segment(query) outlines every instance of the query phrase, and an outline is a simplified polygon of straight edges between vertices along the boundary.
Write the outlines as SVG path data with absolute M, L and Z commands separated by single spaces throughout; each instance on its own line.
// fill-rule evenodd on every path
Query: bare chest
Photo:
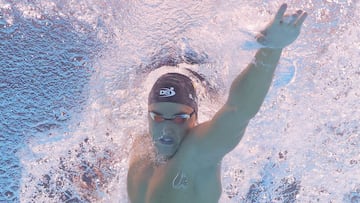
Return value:
M 143 194 L 146 203 L 155 203 L 170 202 L 174 203 L 181 202 L 196 202 L 200 203 L 205 202 L 209 203 L 213 202 L 217 202 L 221 194 L 220 167 L 216 166 L 202 169 L 198 169 L 195 167 L 191 169 L 187 168 L 183 168 L 176 164 L 168 163 L 163 165 L 154 167 L 146 167 L 146 171 L 143 171 L 140 175 L 145 177 L 140 179 L 144 182 L 139 185 L 147 185 L 147 187 Z

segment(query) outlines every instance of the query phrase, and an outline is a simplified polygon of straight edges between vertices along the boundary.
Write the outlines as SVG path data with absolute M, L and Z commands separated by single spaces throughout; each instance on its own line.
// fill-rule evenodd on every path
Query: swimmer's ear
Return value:
M 194 117 L 195 117 L 194 120 L 195 118 L 194 124 L 195 122 L 195 126 L 199 124 L 198 116 L 198 112 L 197 112 Z

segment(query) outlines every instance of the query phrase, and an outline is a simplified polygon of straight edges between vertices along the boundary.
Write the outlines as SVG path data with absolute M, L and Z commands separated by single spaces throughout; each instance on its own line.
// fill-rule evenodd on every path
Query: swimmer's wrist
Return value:
M 289 45 L 290 44 L 278 45 L 274 44 L 270 41 L 272 40 L 267 40 L 266 36 L 264 34 L 260 33 L 255 37 L 257 43 L 259 44 L 260 48 L 272 49 L 277 50 L 281 50 L 285 48 L 285 47 Z

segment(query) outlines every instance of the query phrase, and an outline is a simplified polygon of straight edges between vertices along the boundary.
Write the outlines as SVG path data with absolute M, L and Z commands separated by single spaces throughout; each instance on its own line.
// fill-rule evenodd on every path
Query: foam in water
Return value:
M 196 71 L 202 77 L 196 77 L 200 91 L 200 122 L 209 119 L 223 103 L 232 80 L 252 59 L 254 49 L 258 47 L 251 37 L 267 23 L 282 2 L 246 1 L 242 2 L 194 1 L 189 2 L 141 1 L 122 2 L 114 1 L 49 1 L 17 2 L 0 1 L 0 44 L 1 66 L 0 75 L 1 103 L 0 128 L 1 150 L 0 178 L 1 184 L 0 201 L 43 202 L 127 202 L 126 185 L 126 175 L 132 143 L 137 139 L 146 140 L 146 107 L 147 90 L 160 72 L 159 66 L 166 64 L 201 63 L 197 67 L 189 65 L 190 69 Z M 359 65 L 359 4 L 355 1 L 316 1 L 308 2 L 288 1 L 289 9 L 304 9 L 310 14 L 297 41 L 284 50 L 272 87 L 261 110 L 251 122 L 243 139 L 236 149 L 225 157 L 222 164 L 222 178 L 223 192 L 221 202 L 359 202 L 360 179 L 356 174 L 360 174 L 359 131 Z M 186 72 L 182 65 L 173 70 Z M 145 146 L 144 153 L 151 149 Z

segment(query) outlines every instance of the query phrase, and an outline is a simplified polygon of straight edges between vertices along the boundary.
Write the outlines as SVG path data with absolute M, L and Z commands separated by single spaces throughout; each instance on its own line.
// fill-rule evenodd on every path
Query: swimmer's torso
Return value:
M 132 162 L 129 170 L 128 179 L 133 183 L 128 183 L 130 199 L 135 203 L 182 203 L 186 202 L 191 203 L 217 203 L 220 197 L 221 193 L 220 168 L 220 164 L 214 164 L 213 166 L 199 167 L 196 162 L 185 163 L 185 161 L 181 161 L 179 155 L 182 153 L 177 154 L 165 163 L 157 166 L 150 160 L 145 158 Z

